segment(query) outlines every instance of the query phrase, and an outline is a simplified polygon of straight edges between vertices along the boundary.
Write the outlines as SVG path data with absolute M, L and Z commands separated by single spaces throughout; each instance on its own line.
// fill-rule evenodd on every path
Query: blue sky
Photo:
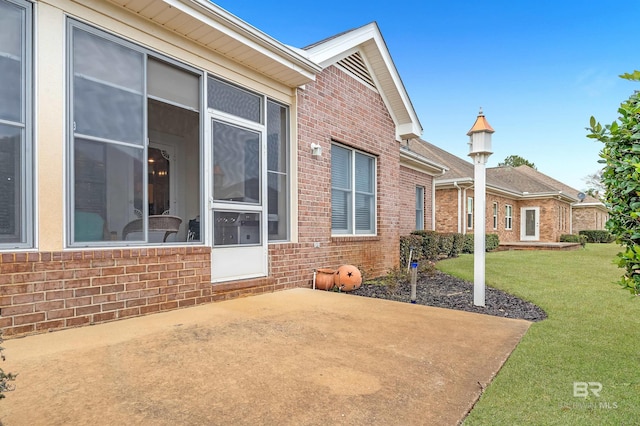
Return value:
M 213 2 L 283 43 L 300 48 L 336 34 L 376 20 L 424 129 L 422 138 L 465 159 L 468 151 L 466 134 L 473 124 L 480 106 L 496 132 L 493 136 L 493 153 L 488 165 L 495 166 L 509 155 L 519 155 L 534 163 L 540 171 L 580 190 L 587 188 L 583 178 L 602 167 L 597 163 L 601 144 L 585 137 L 591 114 L 603 123 L 610 123 L 617 118 L 617 107 L 636 90 L 640 90 L 640 83 L 620 79 L 618 75 L 640 68 L 637 52 L 637 18 L 640 14 L 640 0 L 539 0 L 535 2 L 496 0 L 478 1 L 440 0 L 377 2 L 356 0 L 294 1 L 221 0 Z

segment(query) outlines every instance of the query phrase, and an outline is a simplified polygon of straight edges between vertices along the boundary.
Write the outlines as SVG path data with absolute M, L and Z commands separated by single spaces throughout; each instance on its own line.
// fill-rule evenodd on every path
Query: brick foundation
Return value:
M 24 334 L 98 323 L 209 302 L 212 298 L 210 279 L 210 249 L 205 247 L 174 247 L 168 248 L 155 248 L 26 253 L 5 253 L 0 256 L 0 325 L 6 336 Z

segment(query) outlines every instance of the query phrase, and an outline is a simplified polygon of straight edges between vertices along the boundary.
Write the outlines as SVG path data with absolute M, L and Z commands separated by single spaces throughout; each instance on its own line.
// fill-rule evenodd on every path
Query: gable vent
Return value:
M 356 51 L 355 53 L 337 62 L 341 67 L 350 72 L 367 84 L 374 88 L 376 87 L 370 73 L 360 53 Z

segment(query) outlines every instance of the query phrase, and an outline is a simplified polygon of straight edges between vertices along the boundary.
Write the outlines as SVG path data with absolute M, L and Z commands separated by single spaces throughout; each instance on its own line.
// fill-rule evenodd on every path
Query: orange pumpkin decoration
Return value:
M 362 283 L 362 277 L 361 273 L 358 268 L 352 265 L 341 265 L 335 273 L 335 285 L 342 291 L 348 292 L 356 289 L 360 287 Z
M 334 276 L 336 271 L 331 269 L 319 269 L 316 271 L 315 286 L 316 289 L 325 290 L 331 290 L 335 285 L 335 280 Z

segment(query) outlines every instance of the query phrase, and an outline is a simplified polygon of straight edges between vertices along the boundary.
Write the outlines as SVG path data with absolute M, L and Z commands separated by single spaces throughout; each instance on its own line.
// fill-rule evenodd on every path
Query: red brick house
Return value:
M 206 0 L 120 0 L 81 2 L 69 0 L 0 0 L 0 152 L 3 191 L 0 195 L 0 326 L 9 336 L 98 323 L 275 290 L 311 285 L 314 269 L 347 263 L 356 265 L 368 276 L 377 276 L 399 265 L 399 235 L 419 227 L 433 228 L 433 177 L 441 174 L 445 168 L 421 155 L 400 150 L 400 141 L 418 138 L 423 130 L 376 24 L 370 24 L 302 49 L 288 47 Z
M 486 169 L 486 232 L 498 234 L 501 242 L 535 241 L 540 242 L 557 242 L 562 234 L 577 233 L 581 230 L 603 230 L 609 216 L 603 203 L 592 197 L 582 195 L 579 191 L 540 172 L 527 166 L 517 167 L 495 167 Z M 474 167 L 471 162 L 453 155 L 423 140 L 410 140 L 405 148 L 445 165 L 448 169 L 445 174 L 435 179 L 436 208 L 435 230 L 442 232 L 473 233 L 474 183 Z

